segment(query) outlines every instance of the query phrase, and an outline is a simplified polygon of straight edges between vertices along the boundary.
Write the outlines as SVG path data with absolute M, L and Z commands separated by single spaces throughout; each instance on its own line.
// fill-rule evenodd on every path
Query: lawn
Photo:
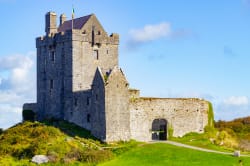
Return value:
M 113 160 L 112 160 L 99 165 L 102 166 L 153 166 L 167 166 L 165 165 L 172 166 L 222 166 L 220 165 L 229 166 L 240 166 L 240 160 L 242 161 L 242 165 L 250 165 L 250 158 L 244 157 L 240 157 L 240 158 L 227 155 L 218 154 L 198 151 L 184 148 L 162 143 L 157 143 L 155 144 L 146 144 L 142 146 L 137 147 L 121 155 Z

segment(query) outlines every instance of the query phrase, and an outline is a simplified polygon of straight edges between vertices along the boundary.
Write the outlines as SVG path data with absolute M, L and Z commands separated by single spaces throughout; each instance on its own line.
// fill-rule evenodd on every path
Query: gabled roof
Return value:
M 81 29 L 89 19 L 92 15 L 86 15 L 88 16 L 84 16 L 79 18 L 73 19 L 73 25 L 74 23 L 73 28 L 76 29 Z M 67 20 L 69 21 L 66 21 L 61 25 L 58 27 L 58 32 L 63 32 L 69 30 L 73 29 L 72 28 L 72 20 Z

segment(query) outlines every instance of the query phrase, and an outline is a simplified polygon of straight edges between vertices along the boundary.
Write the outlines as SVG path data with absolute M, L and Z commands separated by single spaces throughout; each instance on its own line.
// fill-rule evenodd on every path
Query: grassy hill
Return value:
M 52 122 L 47 122 L 43 123 L 35 122 L 27 122 L 19 124 L 3 132 L 0 136 L 0 165 L 36 165 L 29 162 L 34 155 L 40 154 L 49 156 L 51 163 L 45 165 L 80 165 L 96 165 L 96 164 L 113 158 L 120 153 L 127 150 L 136 144 L 135 142 L 121 143 L 110 145 L 109 146 L 99 141 L 92 136 L 91 136 L 89 132 L 81 128 L 69 123 L 61 121 L 56 121 Z

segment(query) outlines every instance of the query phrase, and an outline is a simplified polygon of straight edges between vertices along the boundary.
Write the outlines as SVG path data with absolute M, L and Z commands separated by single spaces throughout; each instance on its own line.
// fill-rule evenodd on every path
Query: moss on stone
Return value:
M 174 130 L 172 125 L 170 124 L 168 128 L 168 139 L 172 139 L 173 137 Z
M 213 107 L 211 102 L 208 102 L 208 126 L 210 127 L 214 127 L 214 116 Z

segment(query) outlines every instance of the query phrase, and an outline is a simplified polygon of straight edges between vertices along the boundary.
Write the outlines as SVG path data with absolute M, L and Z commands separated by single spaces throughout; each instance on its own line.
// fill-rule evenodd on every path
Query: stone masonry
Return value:
M 203 132 L 205 127 L 208 123 L 208 102 L 204 100 L 189 98 L 176 99 L 172 98 L 150 98 L 140 97 L 139 90 L 129 88 L 129 84 L 123 72 L 118 66 L 118 55 L 119 35 L 115 33 L 108 35 L 94 14 L 68 20 L 63 13 L 60 17 L 60 23 L 57 27 L 57 15 L 53 12 L 48 12 L 45 17 L 45 29 L 46 35 L 36 39 L 37 55 L 37 103 L 24 104 L 23 109 L 28 109 L 33 110 L 36 114 L 36 119 L 40 121 L 51 118 L 66 120 L 91 131 L 92 134 L 103 141 L 108 142 L 133 139 L 141 141 L 160 140 L 164 140 L 168 138 L 169 131 L 171 128 L 173 136 L 182 136 L 189 132 Z

